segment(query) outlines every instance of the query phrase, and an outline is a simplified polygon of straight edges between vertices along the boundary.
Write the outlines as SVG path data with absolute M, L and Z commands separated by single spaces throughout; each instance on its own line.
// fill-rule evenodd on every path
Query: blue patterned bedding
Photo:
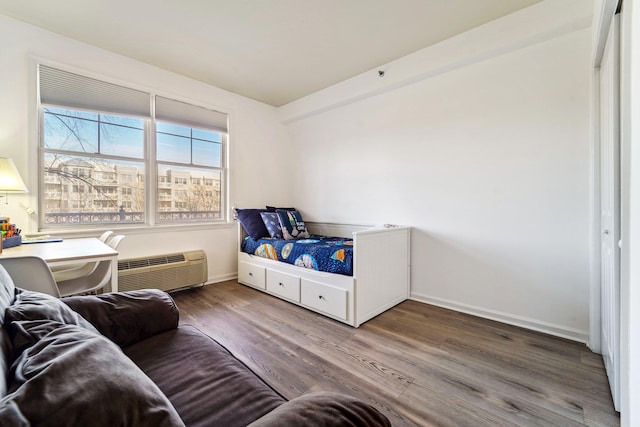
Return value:
M 249 254 L 284 262 L 294 265 L 320 271 L 351 276 L 353 275 L 353 240 L 347 238 L 312 236 L 308 239 L 292 240 L 286 240 L 267 238 L 262 238 L 256 241 L 247 236 L 242 243 L 241 250 Z

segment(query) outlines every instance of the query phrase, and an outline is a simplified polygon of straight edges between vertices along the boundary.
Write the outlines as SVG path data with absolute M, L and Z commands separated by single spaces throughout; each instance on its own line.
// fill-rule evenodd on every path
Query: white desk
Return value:
M 76 264 L 86 262 L 94 262 L 106 260 L 111 260 L 111 291 L 116 292 L 118 289 L 118 277 L 117 262 L 118 252 L 106 244 L 95 238 L 78 238 L 76 239 L 66 239 L 60 242 L 55 242 L 24 244 L 16 247 L 9 248 L 5 248 L 0 255 L 3 258 L 9 258 L 27 256 L 32 256 L 39 257 L 45 260 L 50 266 Z

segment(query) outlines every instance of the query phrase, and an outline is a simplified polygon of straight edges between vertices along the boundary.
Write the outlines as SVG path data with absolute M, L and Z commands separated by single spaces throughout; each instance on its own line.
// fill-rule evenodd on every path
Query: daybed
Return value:
M 330 393 L 311 393 L 288 402 L 219 344 L 193 327 L 178 325 L 178 309 L 169 295 L 157 289 L 59 299 L 43 294 L 16 288 L 4 268 L 0 265 L 0 368 L 0 426 L 48 425 L 53 426 L 296 426 L 309 425 L 340 426 L 379 426 L 390 425 L 387 419 L 370 405 L 351 397 Z
M 309 239 L 318 240 L 315 236 L 334 236 L 353 239 L 351 255 L 344 257 L 353 262 L 352 275 L 338 274 L 316 270 L 317 266 L 312 263 L 299 263 L 295 265 L 281 262 L 280 249 L 265 250 L 263 245 L 258 245 L 259 249 L 246 253 L 243 248 L 256 246 L 247 244 L 247 240 L 257 240 L 248 234 L 246 224 L 238 224 L 238 283 L 252 287 L 355 327 L 407 299 L 409 295 L 410 277 L 410 227 L 388 225 L 377 227 L 354 225 L 305 222 L 310 235 Z

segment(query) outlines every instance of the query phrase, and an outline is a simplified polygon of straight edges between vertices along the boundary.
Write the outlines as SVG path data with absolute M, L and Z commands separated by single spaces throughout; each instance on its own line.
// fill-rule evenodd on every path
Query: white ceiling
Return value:
M 173 0 L 70 0 L 62 1 L 40 0 L 0 0 L 0 12 L 46 29 L 219 87 L 276 106 L 282 105 L 485 23 L 541 1 L 537 0 Z

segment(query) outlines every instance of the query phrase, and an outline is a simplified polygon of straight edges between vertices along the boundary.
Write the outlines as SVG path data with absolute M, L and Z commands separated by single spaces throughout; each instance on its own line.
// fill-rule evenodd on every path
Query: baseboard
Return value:
M 237 279 L 238 275 L 237 272 L 233 272 L 235 273 L 231 273 L 214 276 L 209 276 L 207 281 L 206 284 L 210 284 L 222 282 L 230 280 Z
M 492 310 L 488 310 L 483 308 L 434 297 L 427 296 L 412 292 L 409 299 L 421 302 L 492 320 L 520 327 L 587 344 L 589 337 L 588 331 L 582 331 L 546 322 Z

